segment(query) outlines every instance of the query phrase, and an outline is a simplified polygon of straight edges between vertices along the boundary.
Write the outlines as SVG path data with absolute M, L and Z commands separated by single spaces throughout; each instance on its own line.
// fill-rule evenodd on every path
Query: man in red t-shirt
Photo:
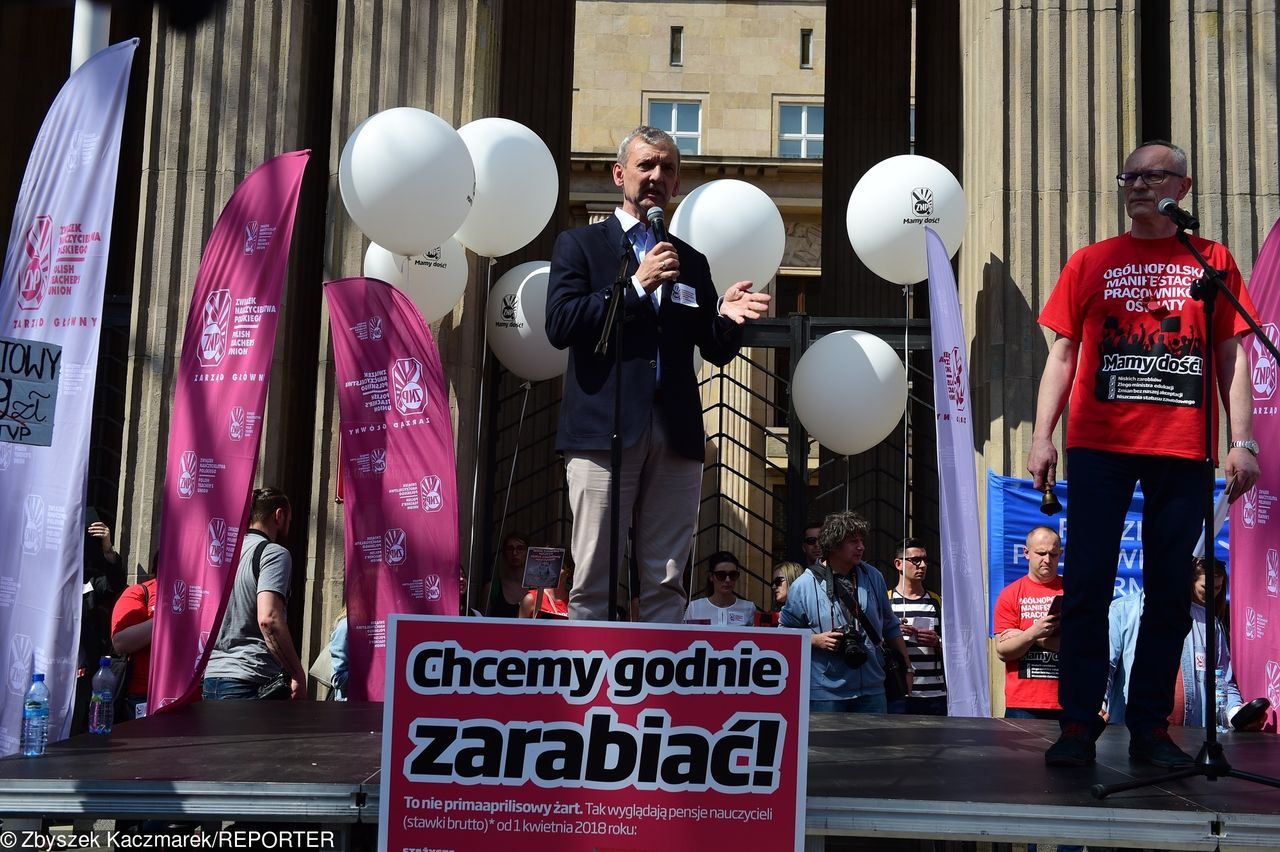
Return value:
M 146 715 L 146 700 L 149 680 L 150 654 L 156 597 L 157 579 L 153 577 L 128 587 L 117 601 L 112 614 L 111 635 L 113 645 L 117 653 L 128 655 L 130 660 L 128 682 L 123 685 L 126 704 L 129 711 L 128 720 Z
M 1094 762 L 1094 742 L 1105 726 L 1098 715 L 1109 675 L 1107 612 L 1112 598 L 1124 517 L 1137 482 L 1144 493 L 1143 539 L 1146 610 L 1138 640 L 1127 716 L 1131 759 L 1166 767 L 1189 765 L 1192 759 L 1168 740 L 1167 723 L 1182 642 L 1190 626 L 1190 554 L 1200 532 L 1205 493 L 1203 406 L 1220 395 L 1226 410 L 1230 443 L 1223 471 L 1238 495 L 1249 490 L 1258 478 L 1257 445 L 1253 439 L 1251 385 L 1240 336 L 1249 328 L 1225 299 L 1218 301 L 1212 330 L 1207 328 L 1202 303 L 1190 298 L 1190 286 L 1201 276 L 1197 260 L 1176 238 L 1178 227 L 1158 211 L 1163 198 L 1181 201 L 1192 187 L 1185 151 L 1163 140 L 1144 143 L 1130 154 L 1117 178 L 1132 225 L 1128 233 L 1083 248 L 1070 258 L 1040 316 L 1040 323 L 1055 333 L 1042 376 L 1028 466 L 1037 490 L 1054 481 L 1058 456 L 1052 435 L 1070 396 L 1066 443 L 1069 495 L 1067 518 L 1072 554 L 1065 577 L 1060 662 L 1061 737 L 1045 754 L 1048 765 L 1079 766 Z M 1224 272 L 1223 285 L 1255 316 L 1236 264 L 1225 246 L 1193 236 L 1190 241 L 1212 266 Z M 1212 345 L 1219 393 L 1205 390 L 1203 354 Z
M 1052 611 L 1054 600 L 1062 594 L 1063 585 L 1057 569 L 1062 551 L 1059 534 L 1049 527 L 1039 526 L 1028 533 L 1024 547 L 1024 554 L 1028 561 L 1028 574 L 1004 588 L 997 599 L 994 615 L 997 654 L 1006 666 L 1005 701 L 1005 717 L 1059 719 L 1061 715 L 1058 693 L 1059 616 Z

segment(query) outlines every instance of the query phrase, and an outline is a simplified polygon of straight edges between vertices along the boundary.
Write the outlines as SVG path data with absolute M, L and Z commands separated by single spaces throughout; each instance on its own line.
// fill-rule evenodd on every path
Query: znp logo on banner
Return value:
M 246 223 L 245 230 L 244 255 L 250 255 L 265 251 L 269 246 L 276 227 L 272 225 L 261 224 L 254 219 Z
M 182 453 L 180 457 L 180 470 L 177 482 L 177 495 L 183 499 L 189 499 L 195 494 L 198 463 L 198 456 L 194 451 L 188 450 Z
M 1280 552 L 1275 548 L 1269 548 L 1266 554 L 1266 589 L 1269 596 L 1276 597 L 1280 592 Z
M 1254 402 L 1266 402 L 1272 399 L 1277 389 L 1277 363 L 1275 358 L 1255 336 L 1251 336 L 1249 349 L 1250 369 Z M 1280 330 L 1275 323 L 1267 323 L 1261 327 L 1268 339 L 1274 344 L 1280 344 Z
M 51 217 L 47 215 L 39 215 L 34 218 L 26 236 L 25 251 L 29 259 L 21 277 L 18 296 L 18 307 L 22 310 L 36 310 L 41 306 L 46 287 L 49 280 L 52 258 L 53 226 Z
M 32 494 L 27 497 L 24 506 L 23 547 L 23 552 L 28 555 L 36 555 L 42 550 L 44 536 L 46 516 L 46 506 L 43 498 L 39 495 Z
M 964 379 L 965 369 L 964 356 L 958 347 L 953 347 L 952 352 L 945 352 L 940 356 L 939 361 L 944 367 L 948 399 L 953 403 L 957 412 L 963 412 L 966 404 L 965 383 Z
M 200 367 L 215 367 L 220 365 L 227 354 L 231 308 L 231 296 L 229 288 L 210 292 L 203 307 L 203 323 L 198 354 Z
M 422 478 L 419 483 L 419 502 L 425 512 L 437 512 L 443 507 L 444 503 L 442 492 L 442 482 L 440 477 L 435 475 L 429 475 Z
M 384 534 L 383 540 L 384 552 L 383 557 L 386 564 L 390 566 L 399 566 L 407 560 L 407 537 L 405 531 L 399 528 L 390 528 Z
M 1241 521 L 1244 527 L 1251 529 L 1255 527 L 1257 521 L 1258 501 L 1258 490 L 1256 485 L 1245 493 L 1242 498 Z
M 174 581 L 171 594 L 170 607 L 171 612 L 176 615 L 181 614 L 186 611 L 188 600 L 188 587 L 187 583 L 180 579 Z
M 396 408 L 401 414 L 406 416 L 423 412 L 427 404 L 427 396 L 423 381 L 423 371 L 421 363 L 415 358 L 396 359 L 392 369 L 394 400 Z
M 207 542 L 206 553 L 209 564 L 215 567 L 221 567 L 226 559 L 228 527 L 224 519 L 215 517 L 208 522 L 207 529 Z
M 241 441 L 244 436 L 246 415 L 243 406 L 235 405 L 230 411 L 228 427 L 228 431 L 230 440 L 237 442 Z

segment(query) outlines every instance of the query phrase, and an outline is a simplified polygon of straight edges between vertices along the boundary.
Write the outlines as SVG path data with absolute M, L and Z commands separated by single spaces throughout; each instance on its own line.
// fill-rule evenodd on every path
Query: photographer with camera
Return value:
M 884 579 L 877 568 L 861 561 L 870 524 L 855 512 L 844 512 L 827 515 L 817 539 L 823 558 L 790 584 L 779 626 L 811 629 L 810 711 L 820 712 L 886 713 L 884 653 L 879 640 L 898 649 L 902 659 L 908 658 L 898 618 L 892 612 Z

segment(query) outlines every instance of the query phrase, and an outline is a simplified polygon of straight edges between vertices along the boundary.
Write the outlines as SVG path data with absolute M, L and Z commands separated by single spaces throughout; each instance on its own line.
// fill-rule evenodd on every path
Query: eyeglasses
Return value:
M 781 587 L 786 584 L 786 579 L 783 577 L 773 578 L 770 585 L 776 589 Z
M 910 562 L 918 567 L 920 566 L 929 564 L 929 558 L 926 556 L 904 556 L 903 559 Z
M 1147 187 L 1155 187 L 1161 185 L 1169 177 L 1184 178 L 1186 175 L 1163 169 L 1156 169 L 1137 172 L 1126 172 L 1116 175 L 1117 184 L 1121 187 L 1133 187 L 1140 177 Z
M 818 537 L 813 536 L 803 538 L 803 544 L 812 546 L 818 544 Z
M 716 580 L 723 581 L 736 581 L 740 574 L 736 571 L 715 571 L 711 574 Z

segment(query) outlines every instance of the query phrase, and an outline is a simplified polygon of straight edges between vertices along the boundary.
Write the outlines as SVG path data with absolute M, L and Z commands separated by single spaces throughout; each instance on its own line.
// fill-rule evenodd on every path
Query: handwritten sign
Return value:
M 36 341 L 0 337 L 0 442 L 50 447 L 52 442 L 55 408 L 58 392 L 62 346 Z

